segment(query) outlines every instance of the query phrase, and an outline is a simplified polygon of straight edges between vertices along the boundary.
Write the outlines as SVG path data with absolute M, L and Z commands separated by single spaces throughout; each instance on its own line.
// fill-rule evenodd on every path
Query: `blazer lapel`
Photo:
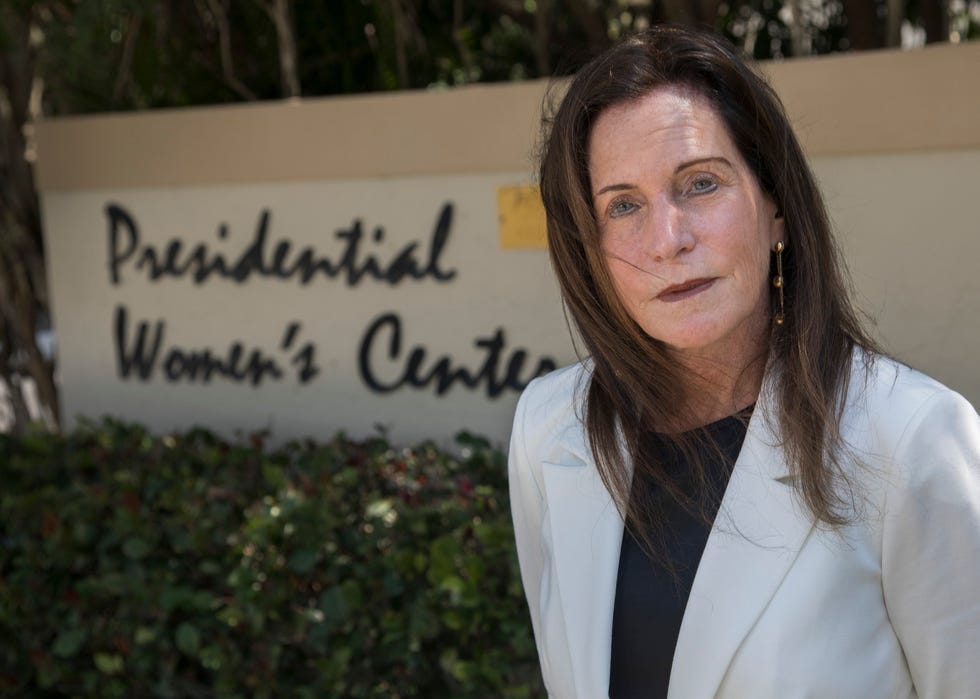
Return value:
M 796 500 L 794 482 L 783 459 L 778 439 L 769 424 L 771 397 L 764 389 L 748 428 L 745 440 L 697 571 L 685 612 L 673 660 L 668 699 L 709 699 L 715 695 L 736 652 L 789 570 L 813 527 L 813 519 Z
M 580 429 L 571 429 L 563 437 L 561 446 L 568 451 L 560 457 L 560 462 L 543 462 L 544 487 L 549 505 L 549 522 L 552 533 L 554 563 L 564 622 L 575 697 L 607 697 L 609 678 L 609 656 L 618 562 L 624 525 L 612 499 L 602 482 Z

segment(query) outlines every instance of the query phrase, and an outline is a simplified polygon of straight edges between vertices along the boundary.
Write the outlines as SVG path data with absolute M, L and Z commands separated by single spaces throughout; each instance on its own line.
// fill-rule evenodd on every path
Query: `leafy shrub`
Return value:
M 108 421 L 61 437 L 42 434 L 0 438 L 0 695 L 12 697 L 474 697 L 539 697 L 540 678 L 513 549 L 503 456 L 477 437 L 459 436 L 460 459 L 429 444 L 397 451 L 381 438 L 358 443 L 339 437 L 326 444 L 294 443 L 270 452 L 255 435 L 249 445 L 229 443 L 202 429 L 158 439 L 139 426 Z

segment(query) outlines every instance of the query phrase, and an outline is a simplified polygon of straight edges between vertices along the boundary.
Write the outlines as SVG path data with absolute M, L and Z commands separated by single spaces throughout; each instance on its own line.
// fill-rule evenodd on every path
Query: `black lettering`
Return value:
M 215 378 L 223 378 L 234 383 L 247 383 L 257 387 L 267 380 L 280 380 L 284 374 L 282 367 L 259 349 L 246 350 L 242 342 L 235 340 L 223 355 L 210 348 L 188 349 L 176 346 L 167 347 L 159 364 L 164 379 L 171 383 L 182 382 L 208 384 Z M 129 338 L 129 314 L 126 306 L 116 306 L 114 329 L 118 375 L 125 380 L 133 375 L 143 381 L 151 379 L 160 359 L 166 326 L 164 320 L 158 320 L 152 325 L 146 321 L 137 322 L 133 338 Z M 315 345 L 308 343 L 294 356 L 293 363 L 299 365 L 298 379 L 305 385 L 321 372 L 315 364 Z M 300 323 L 293 322 L 287 328 L 284 340 L 292 344 L 293 336 L 300 330 Z
M 109 258 L 110 280 L 113 285 L 120 284 L 119 268 L 135 251 L 139 243 L 139 235 L 137 225 L 131 216 L 120 205 L 109 203 L 105 210 L 109 220 L 108 234 L 109 244 Z M 125 241 L 121 240 L 125 235 Z
M 201 285 L 212 274 L 216 272 L 223 277 L 230 276 L 226 262 L 223 257 L 219 256 L 209 260 L 207 247 L 203 244 L 197 244 L 182 269 L 178 271 L 176 276 L 180 277 L 194 268 L 193 277 L 195 285 Z M 223 225 L 219 230 L 219 237 L 225 237 L 227 233 L 227 227 Z
M 320 373 L 320 369 L 314 363 L 315 346 L 308 342 L 299 353 L 293 358 L 292 363 L 299 366 L 299 370 L 298 377 L 301 384 L 307 384 Z
M 395 313 L 386 313 L 374 320 L 365 333 L 359 348 L 358 358 L 359 372 L 364 382 L 372 391 L 383 394 L 397 390 L 403 383 L 403 379 L 387 384 L 381 382 L 375 375 L 371 366 L 371 350 L 378 334 L 388 326 L 390 334 L 388 346 L 387 358 L 392 361 L 396 360 L 400 352 L 401 340 L 401 320 Z
M 287 279 L 291 276 L 292 272 L 286 269 L 286 259 L 291 251 L 292 245 L 290 241 L 281 241 L 276 246 L 272 255 L 271 272 L 278 278 L 283 279 Z
M 293 277 L 298 270 L 300 274 L 300 283 L 305 286 L 312 280 L 318 271 L 323 273 L 327 278 L 333 278 L 339 275 L 341 268 L 334 266 L 331 260 L 323 258 L 316 257 L 314 251 L 310 248 L 306 248 L 300 255 L 297 261 L 287 275 L 281 278 L 287 279 Z
M 216 375 L 236 383 L 248 382 L 253 386 L 258 386 L 268 377 L 278 379 L 282 377 L 282 370 L 275 361 L 264 356 L 260 350 L 252 350 L 244 367 L 240 366 L 244 349 L 241 342 L 234 342 L 229 347 L 227 354 L 224 358 L 215 355 L 211 349 L 191 350 L 175 347 L 169 350 L 163 362 L 164 378 L 171 383 L 183 381 L 207 384 Z
M 266 374 L 277 380 L 281 378 L 283 373 L 279 366 L 274 360 L 264 357 L 259 350 L 253 350 L 250 356 L 245 371 L 246 375 L 250 376 L 250 381 L 253 386 L 259 386 L 265 378 Z
M 456 270 L 442 271 L 439 267 L 439 259 L 449 238 L 453 215 L 453 203 L 447 202 L 442 206 L 432 237 L 429 262 L 426 272 L 434 280 L 440 282 L 448 282 L 456 276 Z
M 544 357 L 540 358 L 536 367 L 526 380 L 521 380 L 520 375 L 527 357 L 527 350 L 519 349 L 512 354 L 507 364 L 507 368 L 504 379 L 500 385 L 502 390 L 508 388 L 520 392 L 535 378 L 551 372 L 557 368 L 557 364 L 551 357 Z
M 238 284 L 242 283 L 254 272 L 263 275 L 269 274 L 263 264 L 264 250 L 270 215 L 269 210 L 262 210 L 253 241 L 238 260 L 232 269 L 230 275 Z
M 487 357 L 479 374 L 479 378 L 485 380 L 487 385 L 487 393 L 489 397 L 494 398 L 501 394 L 506 386 L 497 380 L 497 376 L 501 352 L 505 343 L 503 331 L 499 327 L 490 339 L 477 339 L 475 343 L 476 347 L 487 349 Z
M 362 276 L 369 270 L 367 265 L 358 272 L 356 263 L 362 236 L 362 226 L 360 221 L 355 221 L 349 230 L 337 231 L 335 235 L 338 240 L 347 240 L 345 251 L 338 267 L 333 270 L 335 275 L 344 270 L 347 271 L 346 285 L 350 287 L 357 286 Z
M 282 341 L 279 347 L 284 351 L 289 349 L 293 343 L 301 327 L 300 323 L 296 322 L 293 322 L 288 325 Z
M 358 353 L 359 374 L 369 389 L 377 393 L 390 393 L 404 387 L 409 387 L 421 390 L 431 388 L 437 396 L 442 396 L 458 385 L 470 390 L 484 390 L 489 398 L 496 398 L 507 390 L 522 391 L 533 378 L 556 368 L 556 362 L 549 357 L 541 357 L 534 373 L 525 380 L 521 376 L 528 355 L 527 350 L 520 348 L 513 350 L 506 362 L 506 370 L 503 377 L 499 376 L 506 345 L 506 339 L 502 328 L 498 328 L 491 336 L 474 340 L 474 346 L 485 352 L 485 359 L 477 372 L 458 364 L 449 354 L 430 360 L 430 351 L 423 346 L 413 347 L 404 358 L 401 351 L 402 321 L 396 314 L 388 312 L 375 319 L 364 334 Z M 375 343 L 384 341 L 383 331 L 388 333 L 387 352 L 379 352 L 385 361 L 395 367 L 396 380 L 380 380 L 376 363 Z M 400 362 L 402 369 L 396 369 Z
M 421 241 L 411 240 L 384 261 L 375 254 L 364 251 L 363 223 L 356 218 L 349 228 L 337 230 L 333 236 L 343 246 L 339 257 L 333 259 L 321 255 L 311 246 L 299 249 L 293 258 L 293 243 L 287 239 L 269 243 L 271 212 L 267 209 L 261 210 L 251 241 L 231 264 L 221 251 L 214 251 L 204 242 L 189 248 L 181 238 L 172 238 L 161 246 L 141 245 L 138 224 L 132 215 L 117 204 L 107 204 L 110 280 L 115 286 L 121 283 L 121 270 L 125 264 L 135 261 L 135 269 L 144 273 L 151 282 L 166 278 L 181 279 L 189 275 L 198 286 L 215 276 L 241 284 L 253 276 L 285 280 L 298 278 L 300 285 L 307 285 L 320 274 L 329 279 L 342 278 L 347 286 L 354 287 L 367 278 L 394 286 L 406 279 L 422 280 L 429 278 L 438 283 L 445 283 L 456 277 L 456 270 L 441 268 L 441 258 L 450 237 L 453 218 L 453 205 L 447 201 L 441 209 L 430 237 L 427 262 L 424 268 L 419 260 Z M 369 244 L 381 245 L 385 237 L 384 227 L 375 227 Z M 227 224 L 221 223 L 216 236 L 225 241 L 229 236 Z M 267 254 L 269 245 L 273 248 L 271 257 Z
M 149 322 L 141 321 L 137 324 L 136 337 L 131 349 L 127 349 L 128 309 L 122 305 L 117 305 L 115 312 L 115 338 L 118 375 L 123 379 L 127 379 L 135 367 L 137 377 L 143 381 L 147 381 L 151 377 L 164 335 L 165 325 L 164 320 L 159 320 L 154 324 L 152 340 L 148 341 L 147 336 L 150 331 Z
M 244 350 L 242 342 L 234 342 L 232 344 L 225 364 L 227 368 L 227 375 L 237 381 L 244 381 L 245 374 L 244 370 L 240 367 L 240 364 Z
M 147 247 L 142 250 L 135 267 L 138 271 L 148 267 L 148 276 L 151 281 L 156 281 L 163 276 L 167 275 L 174 276 L 179 276 L 177 259 L 182 249 L 182 241 L 173 238 L 168 244 L 163 254 L 158 256 L 158 251 L 151 247 Z
M 455 383 L 460 383 L 469 388 L 474 389 L 478 387 L 478 382 L 468 369 L 462 367 L 453 369 L 452 360 L 449 356 L 442 356 L 427 375 L 410 374 L 407 378 L 410 384 L 419 388 L 423 388 L 434 382 L 436 395 L 441 396 L 446 394 Z M 420 349 L 415 352 L 422 352 Z
M 418 264 L 415 258 L 415 254 L 417 247 L 417 243 L 411 243 L 402 250 L 392 263 L 386 273 L 385 278 L 389 284 L 396 285 L 404 278 L 408 276 L 418 279 L 424 278 L 424 273 L 419 270 Z
M 191 362 L 188 361 L 180 350 L 172 349 L 168 354 L 164 362 L 164 373 L 168 381 L 173 382 L 179 382 L 180 378 L 190 373 L 192 380 L 196 372 L 193 367 L 188 372 L 188 366 Z

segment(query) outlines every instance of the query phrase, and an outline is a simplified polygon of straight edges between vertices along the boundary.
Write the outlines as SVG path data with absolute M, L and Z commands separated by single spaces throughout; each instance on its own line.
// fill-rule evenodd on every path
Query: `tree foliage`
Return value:
M 509 511 L 504 456 L 481 440 L 461 434 L 457 446 L 462 459 L 427 444 L 395 450 L 382 439 L 355 442 L 339 437 L 325 444 L 294 443 L 269 452 L 258 435 L 248 443 L 229 443 L 201 429 L 157 438 L 137 426 L 108 422 L 66 434 L 0 435 L 0 537 L 5 551 L 0 563 L 0 691 L 3 697 L 179 698 L 296 697 L 525 699 L 542 694 L 532 633 L 520 583 Z
M 475 82 L 516 80 L 569 74 L 618 39 L 652 24 L 668 21 L 699 25 L 723 33 L 758 60 L 937 41 L 974 39 L 980 32 L 980 0 L 553 0 L 130 0 L 0 0 L 0 281 L 0 385 L 6 386 L 15 426 L 30 421 L 22 389 L 30 382 L 36 389 L 47 424 L 58 425 L 52 356 L 38 347 L 37 335 L 50 327 L 37 196 L 33 188 L 31 124 L 42 116 L 157 108 L 398 89 L 443 87 Z

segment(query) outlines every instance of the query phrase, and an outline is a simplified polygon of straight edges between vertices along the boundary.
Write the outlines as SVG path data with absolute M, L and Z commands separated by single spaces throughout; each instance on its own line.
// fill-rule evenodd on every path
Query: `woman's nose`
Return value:
M 647 240 L 647 253 L 654 261 L 659 262 L 669 261 L 678 255 L 693 249 L 695 240 L 687 221 L 681 210 L 671 202 L 662 201 L 654 209 L 653 213 L 648 219 L 648 230 L 644 233 Z

